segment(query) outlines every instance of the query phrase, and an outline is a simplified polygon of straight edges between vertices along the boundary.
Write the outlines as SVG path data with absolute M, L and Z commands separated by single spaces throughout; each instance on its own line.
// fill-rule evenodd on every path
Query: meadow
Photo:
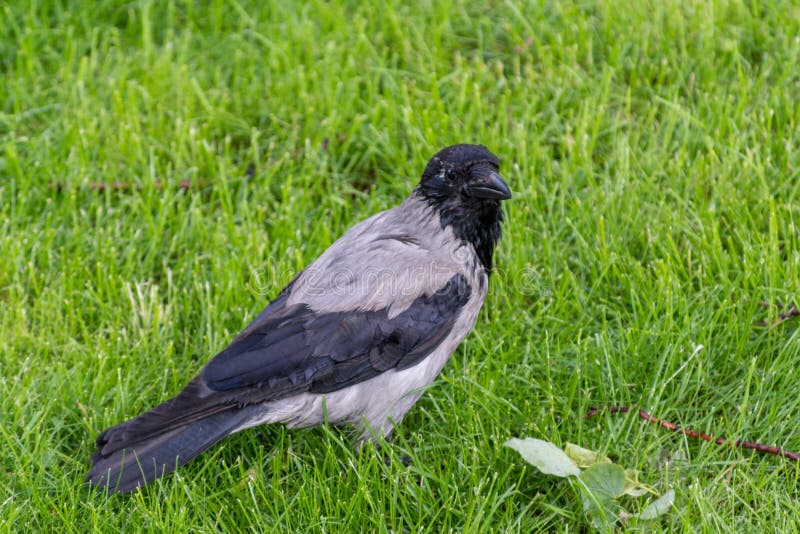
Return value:
M 800 462 L 691 439 L 623 413 L 584 417 L 590 406 L 631 405 L 700 431 L 800 450 L 800 319 L 778 320 L 800 293 L 800 8 L 791 1 L 607 1 L 403 2 L 210 0 L 194 2 L 36 0 L 0 5 L 0 532 L 57 532 L 398 532 L 581 531 L 589 527 L 573 483 L 539 474 L 502 443 L 512 437 L 531 437 L 603 451 L 659 493 L 675 490 L 675 506 L 656 522 L 618 524 L 618 528 L 669 532 L 788 531 L 800 529 Z M 269 426 L 234 435 L 178 472 L 128 496 L 108 496 L 83 485 L 97 433 L 174 395 L 298 272 L 355 222 L 401 202 L 416 184 L 427 160 L 441 147 L 459 142 L 484 143 L 502 159 L 501 171 L 512 189 L 489 295 L 476 327 L 383 450 L 394 460 L 387 465 L 372 447 L 355 453 L 346 432 L 330 427 L 301 431 Z M 645 505 L 633 499 L 622 502 L 629 514 Z

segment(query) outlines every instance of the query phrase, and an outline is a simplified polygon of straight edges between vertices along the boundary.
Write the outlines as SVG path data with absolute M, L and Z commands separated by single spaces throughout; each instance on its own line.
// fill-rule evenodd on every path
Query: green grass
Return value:
M 228 0 L 176 3 L 79 1 L 11 2 L 0 7 L 0 521 L 3 531 L 394 531 L 578 530 L 588 525 L 571 486 L 536 473 L 502 443 L 511 436 L 529 436 L 602 450 L 661 492 L 676 489 L 676 509 L 650 527 L 663 531 L 792 530 L 800 512 L 800 465 L 770 456 L 692 441 L 624 414 L 583 419 L 588 405 L 635 404 L 687 427 L 800 449 L 800 331 L 792 321 L 768 330 L 752 324 L 777 317 L 758 302 L 794 302 L 800 291 L 800 9 L 791 2 L 495 2 L 380 2 L 240 2 Z M 475 330 L 397 431 L 388 453 L 412 458 L 410 468 L 351 451 L 346 434 L 330 428 L 291 432 L 275 425 L 234 435 L 184 469 L 133 495 L 109 498 L 82 485 L 96 433 L 175 394 L 286 283 L 352 224 L 405 198 L 435 150 L 455 142 L 482 142 L 503 158 L 502 170 L 514 191 L 488 299 Z

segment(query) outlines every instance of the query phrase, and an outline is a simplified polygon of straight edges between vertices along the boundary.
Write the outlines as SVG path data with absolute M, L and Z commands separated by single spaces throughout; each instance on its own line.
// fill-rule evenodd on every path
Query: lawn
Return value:
M 780 310 L 800 297 L 800 9 L 792 2 L 691 1 L 437 2 L 128 2 L 8 2 L 0 8 L 0 525 L 3 531 L 160 532 L 274 531 L 278 532 L 575 531 L 589 526 L 574 483 L 541 475 L 502 443 L 512 437 L 531 437 L 603 451 L 659 493 L 675 489 L 675 507 L 647 527 L 657 531 L 792 530 L 800 514 L 800 464 L 774 456 L 697 441 L 623 413 L 583 417 L 591 405 L 637 405 L 655 415 L 698 430 L 800 450 L 800 318 L 776 324 Z M 386 466 L 374 449 L 353 452 L 347 433 L 332 427 L 293 432 L 273 425 L 236 434 L 178 472 L 132 495 L 107 497 L 82 485 L 97 433 L 172 396 L 303 267 L 357 221 L 399 203 L 415 185 L 430 155 L 456 142 L 483 143 L 502 158 L 501 170 L 513 190 L 489 295 L 476 327 L 404 422 L 386 451 L 395 461 Z M 640 499 L 622 501 L 631 515 L 646 505 Z

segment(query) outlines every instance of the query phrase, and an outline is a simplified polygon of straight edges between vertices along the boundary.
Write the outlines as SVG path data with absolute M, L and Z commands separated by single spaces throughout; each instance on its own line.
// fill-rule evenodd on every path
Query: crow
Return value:
M 256 425 L 282 423 L 291 428 L 310 427 L 324 422 L 354 426 L 359 433 L 358 446 L 369 440 L 391 437 L 391 432 L 441 370 L 458 345 L 473 328 L 487 293 L 495 245 L 501 237 L 501 201 L 511 198 L 511 191 L 498 173 L 499 159 L 482 145 L 459 144 L 442 149 L 428 163 L 416 188 L 399 206 L 377 214 L 355 225 L 293 279 L 224 350 L 217 354 L 177 396 L 132 419 L 103 431 L 96 440 L 96 449 L 86 481 L 111 493 L 132 491 L 185 464 L 228 435 Z

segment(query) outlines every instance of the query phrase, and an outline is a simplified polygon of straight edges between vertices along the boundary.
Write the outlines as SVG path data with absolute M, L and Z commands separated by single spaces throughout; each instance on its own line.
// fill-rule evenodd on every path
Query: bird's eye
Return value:
M 452 181 L 454 178 L 454 173 L 448 170 L 449 169 L 442 168 L 439 172 L 437 176 L 440 180 L 448 181 Z

